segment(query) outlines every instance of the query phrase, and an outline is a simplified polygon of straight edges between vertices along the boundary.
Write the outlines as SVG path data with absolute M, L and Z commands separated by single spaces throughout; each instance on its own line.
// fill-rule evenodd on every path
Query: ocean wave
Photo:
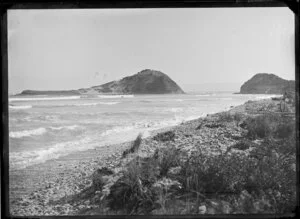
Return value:
M 262 96 L 257 96 L 254 98 L 258 100 L 263 99 L 268 99 L 276 97 L 282 97 L 282 95 L 264 95 Z
M 197 94 L 199 95 L 194 95 L 197 96 L 201 97 L 204 96 L 212 96 L 209 94 Z
M 61 130 L 74 130 L 80 128 L 81 128 L 81 126 L 75 125 L 70 125 L 68 126 L 59 126 L 57 127 L 51 126 L 47 128 L 42 127 L 40 128 L 28 130 L 18 131 L 12 131 L 9 133 L 9 137 L 14 138 L 18 138 L 34 136 L 42 135 L 46 133 L 50 130 L 54 131 Z
M 119 103 L 121 102 L 95 102 L 93 103 L 84 103 L 72 104 L 75 106 L 89 106 L 104 105 L 114 105 Z
M 20 118 L 15 118 L 10 115 L 9 120 L 13 121 L 22 122 L 42 122 L 40 121 L 44 122 L 47 121 L 53 122 L 57 122 L 57 121 L 61 122 L 61 121 L 57 116 L 49 115 L 44 115 L 36 116 L 30 115 L 32 116 L 23 116 Z
M 52 127 L 53 126 L 49 127 L 49 128 L 53 130 L 60 130 L 65 129 L 70 130 L 74 130 L 78 128 L 80 128 L 80 126 L 76 125 L 69 125 L 71 126 L 66 126 Z
M 82 151 L 93 148 L 95 146 L 93 145 L 88 144 L 91 140 L 91 138 L 87 137 L 84 138 L 79 140 L 57 143 L 53 145 L 46 149 L 36 150 L 37 151 L 19 152 L 11 152 L 9 155 L 10 163 L 10 167 L 14 169 L 21 169 L 26 167 L 32 165 L 45 162 L 45 161 L 58 158 L 58 157 L 66 155 L 72 152 L 78 151 Z
M 233 98 L 231 97 L 220 97 L 222 98 L 217 98 L 217 100 L 233 100 Z
M 133 95 L 98 95 L 97 94 L 98 98 L 104 98 L 102 99 L 109 98 L 132 98 L 135 96 Z
M 119 126 L 112 129 L 110 129 L 102 133 L 101 136 L 106 136 L 112 134 L 123 132 L 124 132 L 128 131 L 133 130 L 138 127 L 135 126 L 135 125 L 133 126 L 124 126 L 126 127 Z
M 64 96 L 60 97 L 48 97 L 38 98 L 40 97 L 36 98 L 17 98 L 13 97 L 9 98 L 9 102 L 16 101 L 36 101 L 51 100 L 63 100 L 76 99 L 80 99 L 80 96 Z
M 69 104 L 53 105 L 50 106 L 54 106 L 59 107 L 70 106 L 89 106 L 104 105 L 114 105 L 119 103 L 121 102 L 93 102 L 91 103 L 77 103 Z
M 168 109 L 165 111 L 174 112 L 176 113 L 177 112 L 183 112 L 183 108 L 169 108 L 171 109 Z
M 20 106 L 13 105 L 9 105 L 9 109 L 28 109 L 32 108 L 32 105 L 18 105 Z
M 41 135 L 45 133 L 46 133 L 46 129 L 44 128 L 36 128 L 38 129 L 27 130 L 19 131 L 11 132 L 9 133 L 9 137 L 14 138 L 18 138 L 27 137 L 35 135 Z

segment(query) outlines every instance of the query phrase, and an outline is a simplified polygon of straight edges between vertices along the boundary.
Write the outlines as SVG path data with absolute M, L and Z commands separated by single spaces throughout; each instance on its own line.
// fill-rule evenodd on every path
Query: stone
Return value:
M 222 213 L 226 214 L 230 214 L 232 212 L 232 208 L 230 207 L 230 203 L 225 201 L 221 201 L 222 207 Z
M 173 167 L 169 169 L 168 174 L 173 175 L 179 174 L 182 168 L 181 166 L 176 166 L 178 167 Z
M 200 211 L 198 211 L 200 215 L 201 214 L 206 214 L 207 210 L 206 206 L 204 205 L 201 206 L 200 205 L 198 210 Z
M 214 208 L 210 207 L 208 207 L 207 210 L 207 214 L 216 214 L 216 210 Z

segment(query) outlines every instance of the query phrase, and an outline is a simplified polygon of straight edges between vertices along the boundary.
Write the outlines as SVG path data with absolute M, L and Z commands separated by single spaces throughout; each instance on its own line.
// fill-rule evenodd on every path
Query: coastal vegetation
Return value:
M 200 147 L 194 146 L 192 153 L 188 153 L 183 147 L 177 147 L 172 144 L 177 137 L 175 131 L 160 132 L 151 139 L 164 142 L 164 147 L 157 148 L 152 155 L 144 157 L 135 154 L 123 169 L 122 175 L 110 188 L 110 192 L 101 202 L 101 207 L 105 203 L 106 214 L 235 214 L 266 214 L 279 214 L 290 213 L 295 210 L 296 202 L 296 145 L 295 118 L 274 113 L 245 115 L 245 113 L 228 111 L 214 115 L 211 121 L 201 121 L 201 127 L 197 125 L 195 130 L 201 130 L 203 126 L 210 129 L 221 129 L 227 126 L 240 129 L 241 136 L 235 139 L 235 143 L 223 150 L 219 148 L 215 154 L 207 154 Z M 137 138 L 140 145 L 141 134 Z
M 135 140 L 130 148 L 125 150 L 123 153 L 123 158 L 127 156 L 126 155 L 130 153 L 134 153 L 139 149 L 142 139 L 142 134 L 139 134 Z
M 281 98 L 271 100 L 249 101 L 242 105 L 232 108 L 228 111 L 209 115 L 205 117 L 183 123 L 177 126 L 156 132 L 148 138 L 144 138 L 140 133 L 133 142 L 124 145 L 123 149 L 108 156 L 90 175 L 84 170 L 80 173 L 86 184 L 75 184 L 80 188 L 76 194 L 58 194 L 56 199 L 47 201 L 47 210 L 44 210 L 44 201 L 38 193 L 33 193 L 28 199 L 20 201 L 19 206 L 24 207 L 24 212 L 28 212 L 34 200 L 38 200 L 36 206 L 43 215 L 135 215 L 159 215 L 216 214 L 287 214 L 295 211 L 296 203 L 296 142 L 297 138 L 295 115 L 295 108 L 292 102 L 286 102 Z M 56 186 L 49 185 L 43 192 L 47 191 L 51 197 Z M 286 105 L 287 111 L 280 110 L 283 101 Z M 38 212 L 34 208 L 31 212 Z

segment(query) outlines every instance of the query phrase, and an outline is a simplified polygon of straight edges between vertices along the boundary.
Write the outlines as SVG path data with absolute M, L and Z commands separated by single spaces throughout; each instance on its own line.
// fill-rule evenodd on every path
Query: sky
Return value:
M 120 79 L 126 76 L 132 75 L 144 69 L 152 69 L 162 71 L 172 78 L 184 91 L 239 91 L 240 86 L 257 73 L 273 73 L 285 79 L 295 80 L 294 33 L 294 15 L 290 9 L 282 7 L 272 8 L 216 8 L 138 9 L 62 9 L 8 10 L 8 60 L 9 94 L 18 93 L 25 89 L 46 90 L 61 90 L 85 88 Z

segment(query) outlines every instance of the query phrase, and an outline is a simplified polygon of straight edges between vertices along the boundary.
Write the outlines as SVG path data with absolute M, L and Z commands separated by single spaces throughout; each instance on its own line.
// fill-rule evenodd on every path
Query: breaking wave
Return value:
M 45 133 L 46 133 L 46 129 L 44 128 L 38 128 L 36 129 L 29 130 L 19 131 L 11 132 L 9 133 L 9 137 L 14 138 L 18 138 L 27 137 L 35 135 L 41 135 Z
M 104 98 L 102 99 L 109 98 L 132 98 L 135 96 L 133 95 L 98 95 L 97 94 L 98 98 Z
M 9 105 L 9 109 L 28 109 L 32 108 L 32 105 L 18 105 L 20 106 L 13 105 Z
M 114 105 L 119 103 L 121 102 L 95 102 L 91 103 L 83 103 L 71 104 L 59 105 L 62 106 L 89 106 L 104 105 Z
M 54 127 L 49 127 L 50 129 L 55 130 L 60 130 L 65 129 L 70 130 L 74 130 L 78 128 L 80 128 L 80 126 L 76 125 L 72 125 L 68 126 L 64 126 Z
M 80 126 L 76 125 L 71 125 L 67 126 L 60 126 L 56 127 L 52 126 L 47 128 L 42 127 L 40 128 L 28 130 L 18 131 L 12 131 L 9 133 L 9 137 L 14 138 L 20 138 L 34 136 L 42 135 L 46 133 L 50 130 L 54 131 L 59 130 L 74 130 L 80 128 Z
M 259 100 L 263 99 L 268 99 L 276 97 L 282 97 L 282 95 L 265 95 L 261 96 L 258 96 L 254 98 Z
M 9 98 L 9 102 L 16 101 L 35 101 L 52 100 L 63 100 L 76 99 L 80 99 L 80 96 L 64 96 L 62 97 L 46 97 L 40 98 L 42 97 L 32 98 L 18 98 L 12 97 L 14 98 Z
M 92 140 L 88 137 L 84 138 L 79 140 L 57 143 L 46 149 L 37 150 L 33 151 L 25 152 L 14 152 L 10 153 L 10 167 L 13 168 L 19 169 L 24 168 L 31 165 L 41 163 L 51 159 L 54 159 L 64 155 L 66 155 L 74 151 L 81 151 L 89 149 L 95 146 L 87 144 Z

